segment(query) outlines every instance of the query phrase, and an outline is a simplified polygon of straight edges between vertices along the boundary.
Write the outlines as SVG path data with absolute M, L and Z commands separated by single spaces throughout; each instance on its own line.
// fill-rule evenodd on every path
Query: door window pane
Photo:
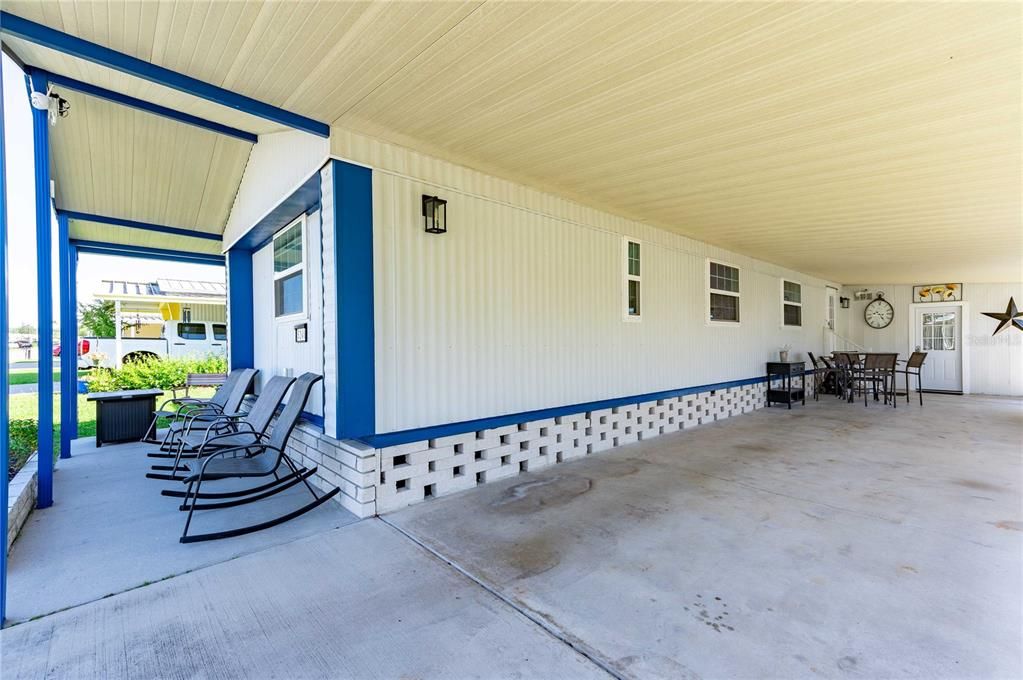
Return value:
M 303 274 L 301 270 L 275 281 L 275 316 L 282 316 L 301 313 L 303 309 Z
M 227 328 L 225 324 L 213 324 L 212 326 L 213 336 L 215 340 L 222 341 L 227 341 Z
M 303 254 L 302 249 L 302 225 L 299 221 L 274 240 L 274 272 L 278 273 L 284 271 L 301 263 Z

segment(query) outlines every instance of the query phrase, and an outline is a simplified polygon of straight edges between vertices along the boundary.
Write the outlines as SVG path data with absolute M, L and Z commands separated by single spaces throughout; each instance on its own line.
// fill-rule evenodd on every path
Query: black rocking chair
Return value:
M 316 472 L 317 468 L 300 467 L 286 453 L 287 442 L 301 415 L 313 386 L 322 376 L 306 372 L 296 380 L 287 403 L 278 418 L 269 437 L 254 445 L 241 445 L 221 449 L 186 464 L 190 471 L 183 480 L 188 486 L 184 492 L 163 491 L 164 495 L 186 498 L 179 510 L 188 512 L 180 542 L 189 543 L 238 536 L 268 528 L 297 517 L 315 508 L 339 493 L 340 487 L 335 487 L 325 494 L 318 495 L 307 479 Z M 188 531 L 195 511 L 231 507 L 261 500 L 299 484 L 304 484 L 314 499 L 304 506 L 273 519 L 240 528 L 203 534 L 188 535 Z M 204 482 L 228 479 L 269 477 L 273 476 L 273 480 L 257 486 L 241 490 L 216 493 L 203 493 L 200 488 Z
M 286 393 L 294 381 L 291 377 L 275 376 L 264 385 L 251 410 L 247 413 L 224 413 L 203 428 L 190 427 L 180 432 L 176 439 L 177 451 L 171 465 L 152 465 L 152 472 L 146 474 L 146 478 L 169 481 L 180 481 L 184 478 L 181 474 L 189 469 L 181 465 L 183 459 L 199 458 L 219 449 L 239 447 L 244 445 L 253 446 L 261 441 Z
M 174 447 L 177 436 L 183 431 L 197 425 L 208 424 L 225 413 L 230 413 L 238 411 L 258 371 L 250 368 L 233 370 L 210 399 L 184 398 L 177 398 L 166 400 L 154 414 L 153 420 L 142 441 L 149 443 L 159 444 L 161 450 L 168 453 L 150 453 L 149 456 L 159 458 L 174 457 Z M 160 418 L 169 418 L 171 421 L 162 440 L 157 438 L 157 425 Z M 177 408 L 167 408 L 176 404 Z

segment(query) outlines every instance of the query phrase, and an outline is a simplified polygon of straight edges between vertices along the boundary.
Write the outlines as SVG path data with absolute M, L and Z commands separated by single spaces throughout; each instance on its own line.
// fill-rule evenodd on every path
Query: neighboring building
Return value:
M 94 299 L 114 302 L 117 316 L 114 323 L 121 327 L 126 338 L 160 338 L 166 321 L 199 322 L 226 322 L 226 285 L 220 282 L 173 279 L 158 279 L 152 282 L 143 282 L 112 280 L 102 280 L 100 289 L 93 294 Z

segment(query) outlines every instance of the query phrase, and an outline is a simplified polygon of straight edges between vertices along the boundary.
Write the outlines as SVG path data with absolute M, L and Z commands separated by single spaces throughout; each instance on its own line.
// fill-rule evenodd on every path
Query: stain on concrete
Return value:
M 516 542 L 503 546 L 498 557 L 499 563 L 515 572 L 513 579 L 523 579 L 538 575 L 553 569 L 560 564 L 561 556 L 555 548 L 556 541 L 541 534 L 525 540 Z
M 978 491 L 991 491 L 1000 492 L 1004 490 L 997 486 L 979 480 L 963 479 L 953 480 L 954 484 Z
M 920 572 L 916 568 L 910 565 L 901 565 L 899 568 L 900 571 L 914 574 L 918 574 Z
M 1015 531 L 1023 531 L 1023 522 L 1006 520 L 995 522 L 990 522 L 988 523 L 1000 529 Z
M 852 672 L 857 670 L 858 660 L 855 656 L 845 656 L 838 659 L 836 663 L 839 669 L 848 672 Z
M 575 475 L 563 474 L 547 478 L 528 481 L 509 487 L 498 499 L 491 503 L 491 507 L 503 513 L 515 514 L 532 513 L 547 507 L 557 507 L 571 502 L 577 497 L 590 491 L 593 487 L 593 481 L 589 478 Z
M 687 607 L 683 607 L 684 611 L 691 611 L 696 620 L 720 633 L 726 631 L 733 632 L 735 628 L 729 622 L 728 604 L 719 596 L 703 598 L 702 594 L 698 594 L 692 604 L 694 611 Z
M 683 680 L 699 680 L 700 676 L 692 670 L 672 658 L 657 654 L 645 653 L 641 655 L 632 655 L 621 657 L 612 663 L 614 669 L 629 677 L 656 678 L 667 678 Z

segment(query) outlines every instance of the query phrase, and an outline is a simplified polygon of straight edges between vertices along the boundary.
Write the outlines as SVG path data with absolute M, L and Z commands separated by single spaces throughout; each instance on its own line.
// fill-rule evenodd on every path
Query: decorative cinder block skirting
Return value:
M 379 472 L 376 494 L 376 513 L 385 513 L 429 499 L 600 452 L 615 447 L 690 428 L 762 408 L 766 402 L 766 382 L 753 384 L 533 421 L 378 449 Z
M 306 466 L 317 465 L 320 471 L 310 480 L 320 488 L 340 486 L 339 500 L 344 507 L 361 517 L 390 512 L 413 504 L 526 472 L 533 471 L 621 446 L 757 410 L 766 406 L 767 382 L 757 383 L 519 423 L 376 449 L 358 441 L 338 441 L 327 436 L 314 424 L 301 420 L 288 445 L 289 454 Z M 812 399 L 812 381 L 807 379 L 807 396 Z
M 37 496 L 37 456 L 33 454 L 9 484 L 8 509 L 8 522 L 6 550 L 9 552 L 14 541 L 20 532 L 35 505 Z

